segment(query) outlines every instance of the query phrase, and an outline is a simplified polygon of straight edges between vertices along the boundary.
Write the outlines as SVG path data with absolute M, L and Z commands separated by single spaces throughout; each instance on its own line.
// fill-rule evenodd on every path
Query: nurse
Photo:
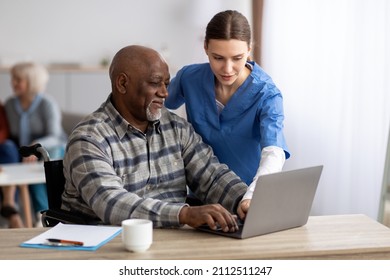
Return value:
M 168 88 L 169 95 L 165 103 L 166 107 L 170 109 L 176 109 L 185 103 L 187 118 L 194 128 L 213 149 L 219 160 L 227 165 L 249 185 L 249 190 L 244 198 L 251 198 L 258 176 L 281 171 L 286 159 L 290 157 L 283 132 L 284 122 L 283 101 L 282 94 L 270 77 L 259 65 L 250 59 L 251 43 L 251 29 L 246 17 L 237 11 L 229 10 L 216 14 L 207 25 L 204 46 L 209 62 L 184 66 L 172 80 Z

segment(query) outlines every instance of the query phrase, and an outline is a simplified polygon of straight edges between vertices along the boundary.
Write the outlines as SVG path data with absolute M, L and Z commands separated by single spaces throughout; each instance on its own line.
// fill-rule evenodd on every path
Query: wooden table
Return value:
M 0 187 L 5 187 L 13 185 L 17 185 L 19 189 L 21 201 L 23 207 L 25 223 L 25 227 L 32 227 L 32 219 L 30 199 L 29 194 L 28 185 L 31 184 L 45 183 L 44 165 L 43 162 L 36 162 L 32 163 L 21 163 L 5 164 L 1 164 L 2 171 L 0 177 Z
M 129 259 L 163 259 L 167 260 L 172 259 L 186 260 L 201 259 L 326 259 L 390 259 L 390 229 L 364 215 L 336 215 L 334 216 L 316 216 L 310 217 L 308 223 L 302 227 L 242 240 L 229 238 L 198 231 L 188 227 L 177 229 L 155 229 L 153 243 L 150 249 L 143 253 L 132 253 L 125 250 L 121 243 L 121 236 L 119 235 L 96 251 L 67 251 L 51 249 L 21 248 L 19 244 L 30 239 L 47 229 L 43 228 L 21 229 L 0 229 L 0 259 L 7 259 L 11 260 L 28 259 L 110 259 L 114 260 Z

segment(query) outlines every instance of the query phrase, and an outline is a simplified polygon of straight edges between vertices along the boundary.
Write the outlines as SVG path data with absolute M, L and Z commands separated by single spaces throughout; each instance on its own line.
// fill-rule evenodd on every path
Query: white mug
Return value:
M 153 241 L 153 225 L 152 221 L 144 219 L 128 219 L 122 221 L 122 241 L 125 247 L 128 251 L 137 252 L 143 252 L 149 249 Z

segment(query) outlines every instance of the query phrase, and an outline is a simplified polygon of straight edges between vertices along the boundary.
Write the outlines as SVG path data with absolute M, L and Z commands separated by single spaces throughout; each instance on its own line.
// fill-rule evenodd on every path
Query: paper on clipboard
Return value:
M 81 250 L 94 251 L 111 240 L 121 232 L 121 227 L 117 226 L 84 225 L 66 224 L 60 223 L 43 233 L 27 241 L 20 244 L 21 247 L 38 248 L 69 250 Z M 71 240 L 75 240 L 83 242 L 83 246 L 51 246 L 45 244 L 48 238 Z

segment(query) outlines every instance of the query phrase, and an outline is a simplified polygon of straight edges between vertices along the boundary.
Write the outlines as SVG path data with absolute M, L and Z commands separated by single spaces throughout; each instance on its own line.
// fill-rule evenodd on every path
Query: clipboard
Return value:
M 52 249 L 63 250 L 75 250 L 94 251 L 96 250 L 117 236 L 122 231 L 121 227 L 117 226 L 88 225 L 67 224 L 58 223 L 58 224 L 45 232 L 38 235 L 20 244 L 21 247 L 30 248 Z M 84 245 L 74 245 L 60 246 L 48 243 L 47 239 L 72 240 L 76 240 L 82 243 Z

